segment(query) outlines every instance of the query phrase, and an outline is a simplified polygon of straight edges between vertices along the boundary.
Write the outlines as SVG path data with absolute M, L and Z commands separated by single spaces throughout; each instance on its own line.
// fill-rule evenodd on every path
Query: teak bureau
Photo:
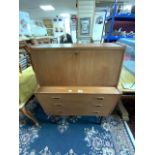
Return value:
M 104 116 L 108 115 L 112 112 L 116 105 L 120 97 L 120 92 L 117 88 L 118 83 L 121 69 L 125 47 L 116 44 L 110 43 L 106 43 L 102 44 L 89 44 L 85 45 L 71 44 L 64 44 L 60 45 L 56 44 L 33 46 L 30 47 L 30 53 L 33 66 L 40 87 L 36 90 L 35 94 L 46 114 L 51 115 L 95 115 Z

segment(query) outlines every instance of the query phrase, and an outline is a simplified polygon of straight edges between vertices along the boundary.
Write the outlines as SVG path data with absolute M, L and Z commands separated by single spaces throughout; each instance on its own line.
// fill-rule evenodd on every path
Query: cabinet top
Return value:
M 43 44 L 30 46 L 31 49 L 48 49 L 53 48 L 57 49 L 64 48 L 69 49 L 73 48 L 76 49 L 74 48 L 82 49 L 87 48 L 85 49 L 93 48 L 97 48 L 108 49 L 106 48 L 111 49 L 120 49 L 118 50 L 126 48 L 125 47 L 125 46 L 115 43 L 105 43 L 99 44 L 99 43 L 97 44 Z
M 43 93 L 50 94 L 48 93 L 59 94 L 113 94 L 118 95 L 116 94 L 121 94 L 121 93 L 117 88 L 113 87 L 96 87 L 86 86 L 88 87 L 80 86 L 62 86 L 64 87 L 60 86 L 42 86 L 38 88 L 35 93 Z

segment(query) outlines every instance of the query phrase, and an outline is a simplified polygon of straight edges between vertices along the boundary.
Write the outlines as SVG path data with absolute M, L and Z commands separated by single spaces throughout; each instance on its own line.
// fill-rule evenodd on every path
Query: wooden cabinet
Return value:
M 38 89 L 36 93 L 36 95 L 42 106 L 45 112 L 49 115 L 54 114 L 59 115 L 60 113 L 64 115 L 88 115 L 92 114 L 99 115 L 107 115 L 112 111 L 116 104 L 120 96 L 120 92 L 116 89 L 111 87 L 103 87 L 74 87 L 43 87 L 39 89 Z
M 116 105 L 120 97 L 120 92 L 117 88 L 123 57 L 124 51 L 124 47 L 116 44 L 107 44 L 97 45 L 93 44 L 85 45 L 73 45 L 69 44 L 61 45 L 46 45 L 34 46 L 30 47 L 31 58 L 38 82 L 40 86 L 36 91 L 36 96 L 44 110 L 48 115 L 99 115 L 104 116 L 108 115 L 112 112 Z

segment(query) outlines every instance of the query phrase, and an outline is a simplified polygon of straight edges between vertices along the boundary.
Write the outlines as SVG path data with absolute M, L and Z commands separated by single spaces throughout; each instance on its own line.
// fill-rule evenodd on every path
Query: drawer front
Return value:
M 119 99 L 119 95 L 100 95 L 92 94 L 94 95 L 76 94 L 67 94 L 63 95 L 55 94 L 36 94 L 36 95 L 44 110 L 48 115 L 91 115 L 107 115 L 111 113 L 117 103 L 118 99 Z

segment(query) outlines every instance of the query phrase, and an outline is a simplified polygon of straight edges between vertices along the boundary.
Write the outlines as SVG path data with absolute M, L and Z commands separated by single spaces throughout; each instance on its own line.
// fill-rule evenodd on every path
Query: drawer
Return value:
M 62 95 L 58 95 L 48 94 L 36 94 L 37 99 L 42 103 L 45 104 L 51 104 L 49 103 L 59 102 L 63 100 L 63 99 Z
M 49 115 L 73 115 L 107 115 L 112 112 L 119 98 L 119 95 L 109 95 L 105 94 L 101 95 L 95 94 L 88 95 L 84 94 L 36 94 L 37 97 L 45 112 Z
M 99 95 L 93 94 L 95 95 L 78 94 L 67 94 L 63 95 L 53 94 L 55 95 L 51 94 L 37 94 L 37 99 L 38 97 L 40 101 L 51 103 L 58 102 L 66 102 L 66 104 L 69 103 L 71 104 L 72 102 L 76 103 L 76 102 L 80 104 L 81 102 L 90 104 L 91 103 L 103 103 L 107 104 L 109 102 L 116 102 L 116 101 L 119 96 L 120 95 Z
M 45 107 L 44 111 L 45 111 L 47 115 L 85 115 L 92 116 L 90 115 L 99 116 L 106 116 L 108 115 L 110 111 L 108 110 L 97 110 L 95 109 L 91 110 L 89 109 L 85 110 L 81 109 L 83 110 L 75 109 L 66 109 L 68 110 L 64 109 L 54 109 L 50 108 L 52 109 L 46 109 Z
M 101 115 L 105 116 L 109 114 L 109 110 L 108 112 L 107 109 L 101 110 L 103 109 L 98 109 L 94 108 L 94 109 L 89 108 L 85 109 L 81 107 L 82 108 L 73 108 L 75 107 L 71 108 L 66 108 L 68 107 L 62 108 L 57 108 L 53 107 L 49 108 L 44 107 L 44 111 L 49 115 L 99 115 L 103 116 Z

